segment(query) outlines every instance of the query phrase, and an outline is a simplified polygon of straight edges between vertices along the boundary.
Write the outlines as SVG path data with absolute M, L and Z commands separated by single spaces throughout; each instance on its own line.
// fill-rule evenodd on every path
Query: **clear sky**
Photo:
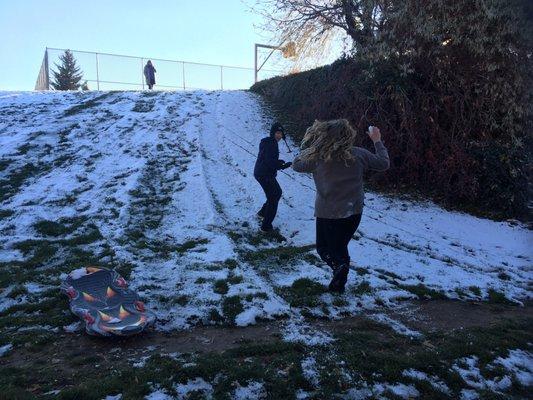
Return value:
M 99 0 L 83 1 L 61 0 L 0 0 L 0 90 L 33 90 L 46 46 L 53 47 L 191 61 L 207 63 L 253 67 L 253 46 L 255 42 L 264 42 L 269 39 L 256 26 L 260 24 L 261 18 L 250 11 L 247 5 L 251 1 L 233 0 L 157 0 L 151 1 L 129 0 Z

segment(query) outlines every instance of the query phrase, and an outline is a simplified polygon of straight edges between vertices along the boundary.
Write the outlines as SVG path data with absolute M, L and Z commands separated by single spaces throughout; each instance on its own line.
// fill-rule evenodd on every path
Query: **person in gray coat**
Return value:
M 359 147 L 354 147 L 356 132 L 345 118 L 328 121 L 316 121 L 306 132 L 301 145 L 301 153 L 294 159 L 292 167 L 296 172 L 312 173 L 317 191 L 315 202 L 316 232 L 316 247 L 320 258 L 332 268 L 333 276 L 328 289 L 333 292 L 344 292 L 349 270 L 350 257 L 348 251 L 348 244 L 360 223 L 364 204 L 363 177 L 366 170 L 386 171 L 389 167 L 389 158 L 387 150 L 381 140 L 380 130 L 376 127 L 370 127 L 368 135 L 374 143 L 375 153 Z
M 155 68 L 152 64 L 151 60 L 150 61 L 149 59 L 144 67 L 144 73 L 145 79 L 149 89 L 151 90 L 155 84 L 155 73 L 157 72 Z

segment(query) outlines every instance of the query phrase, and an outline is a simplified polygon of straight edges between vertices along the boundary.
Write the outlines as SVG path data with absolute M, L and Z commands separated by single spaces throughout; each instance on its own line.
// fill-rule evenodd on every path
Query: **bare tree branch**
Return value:
M 297 54 L 293 69 L 299 70 L 306 66 L 313 67 L 319 65 L 321 61 L 327 58 L 333 47 L 342 48 L 346 51 L 355 48 L 364 49 L 374 38 L 378 36 L 393 0 L 275 0 L 257 1 L 251 9 L 263 17 L 262 29 L 270 34 L 274 43 L 280 43 L 295 42 Z

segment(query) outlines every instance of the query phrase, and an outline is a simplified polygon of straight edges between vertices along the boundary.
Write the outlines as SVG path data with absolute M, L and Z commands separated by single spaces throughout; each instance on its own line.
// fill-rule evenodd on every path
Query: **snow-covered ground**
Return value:
M 302 307 L 292 306 L 282 290 L 303 277 L 327 285 L 330 275 L 328 268 L 309 255 L 305 248 L 295 256 L 269 264 L 269 253 L 275 259 L 280 243 L 258 235 L 256 213 L 263 201 L 263 194 L 252 173 L 259 140 L 265 135 L 272 120 L 256 95 L 243 91 L 177 93 L 117 92 L 69 93 L 30 93 L 0 92 L 0 174 L 6 193 L 0 206 L 0 263 L 26 260 L 16 243 L 44 237 L 34 229 L 38 222 L 84 217 L 80 226 L 96 226 L 102 238 L 86 247 L 90 249 L 109 247 L 113 253 L 102 260 L 135 265 L 129 283 L 143 295 L 159 317 L 158 330 L 183 329 L 200 322 L 211 323 L 234 306 L 236 325 L 249 325 L 261 319 L 288 316 L 288 324 L 299 324 Z M 533 234 L 523 226 L 477 218 L 466 214 L 447 211 L 431 203 L 414 203 L 367 192 L 366 206 L 357 238 L 350 243 L 353 270 L 349 277 L 347 293 L 342 298 L 319 292 L 320 306 L 304 306 L 313 313 L 333 318 L 386 306 L 395 307 L 421 291 L 461 299 L 485 299 L 496 292 L 517 303 L 531 297 Z M 278 175 L 284 193 L 275 224 L 286 239 L 281 248 L 312 246 L 314 239 L 314 189 L 311 177 L 288 170 Z M 42 289 L 55 282 L 27 278 L 19 284 Z M 7 308 L 15 302 L 6 289 L 0 300 L 0 308 Z M 288 154 L 284 145 L 280 143 L 281 159 L 291 160 L 295 153 Z
M 406 336 L 424 340 L 422 335 L 382 312 L 385 308 L 402 309 L 406 299 L 425 296 L 467 300 L 509 301 L 520 304 L 531 298 L 533 233 L 519 224 L 492 221 L 445 210 L 429 202 L 416 203 L 367 192 L 366 206 L 360 228 L 350 246 L 352 265 L 346 294 L 333 296 L 325 290 L 331 271 L 318 260 L 312 247 L 314 240 L 314 189 L 311 177 L 288 170 L 278 174 L 284 193 L 275 222 L 286 242 L 259 234 L 256 215 L 264 196 L 252 173 L 259 141 L 268 131 L 272 118 L 256 95 L 243 91 L 182 93 L 116 92 L 64 93 L 32 93 L 0 92 L 0 311 L 28 303 L 36 303 L 56 292 L 61 274 L 80 267 L 80 260 L 111 267 L 132 266 L 129 280 L 159 317 L 156 329 L 163 331 L 187 329 L 197 324 L 233 323 L 240 326 L 282 317 L 282 338 L 288 342 L 304 342 L 310 350 L 335 341 L 334 335 L 309 324 L 308 315 L 335 319 L 362 313 Z M 514 381 L 525 387 L 532 385 L 531 352 L 515 347 L 492 361 L 488 368 L 502 373 L 486 378 L 477 355 L 457 359 L 451 368 L 464 382 L 463 398 L 478 398 L 477 390 L 506 391 Z M 408 384 L 391 381 L 360 382 L 352 375 L 346 398 L 384 397 L 387 392 L 404 399 L 420 396 L 415 382 L 425 382 L 448 396 L 452 390 L 440 375 L 407 368 L 402 373 Z M 311 388 L 320 387 L 323 367 L 312 351 L 301 360 L 301 369 Z M 200 377 L 173 386 L 180 399 L 196 391 L 209 397 L 215 384 Z M 232 386 L 232 398 L 264 398 L 264 381 L 251 380 Z M 37 323 L 14 328 L 17 333 L 35 329 L 58 334 L 62 331 L 34 313 L 31 320 Z M 164 389 L 154 384 L 151 399 L 173 398 Z M 7 357 L 17 349 L 10 343 L 0 346 L 0 356 Z M 66 332 L 78 331 L 81 324 L 69 320 L 62 329 Z M 293 157 L 281 143 L 281 158 L 289 161 Z M 143 368 L 149 356 L 134 361 L 133 366 Z M 308 398 L 310 394 L 300 389 L 297 398 Z

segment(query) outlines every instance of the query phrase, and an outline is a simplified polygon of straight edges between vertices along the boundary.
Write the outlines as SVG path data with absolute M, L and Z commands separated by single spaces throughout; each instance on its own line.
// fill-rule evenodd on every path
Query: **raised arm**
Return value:
M 292 164 L 292 168 L 297 172 L 304 173 L 313 173 L 317 166 L 317 163 L 314 161 L 307 161 L 301 160 L 299 156 L 297 156 L 294 160 Z
M 381 134 L 379 128 L 375 127 L 370 127 L 368 134 L 374 144 L 375 150 L 375 154 L 368 151 L 364 151 L 365 159 L 366 168 L 378 171 L 384 171 L 388 169 L 390 165 L 389 155 L 386 148 L 381 140 Z

